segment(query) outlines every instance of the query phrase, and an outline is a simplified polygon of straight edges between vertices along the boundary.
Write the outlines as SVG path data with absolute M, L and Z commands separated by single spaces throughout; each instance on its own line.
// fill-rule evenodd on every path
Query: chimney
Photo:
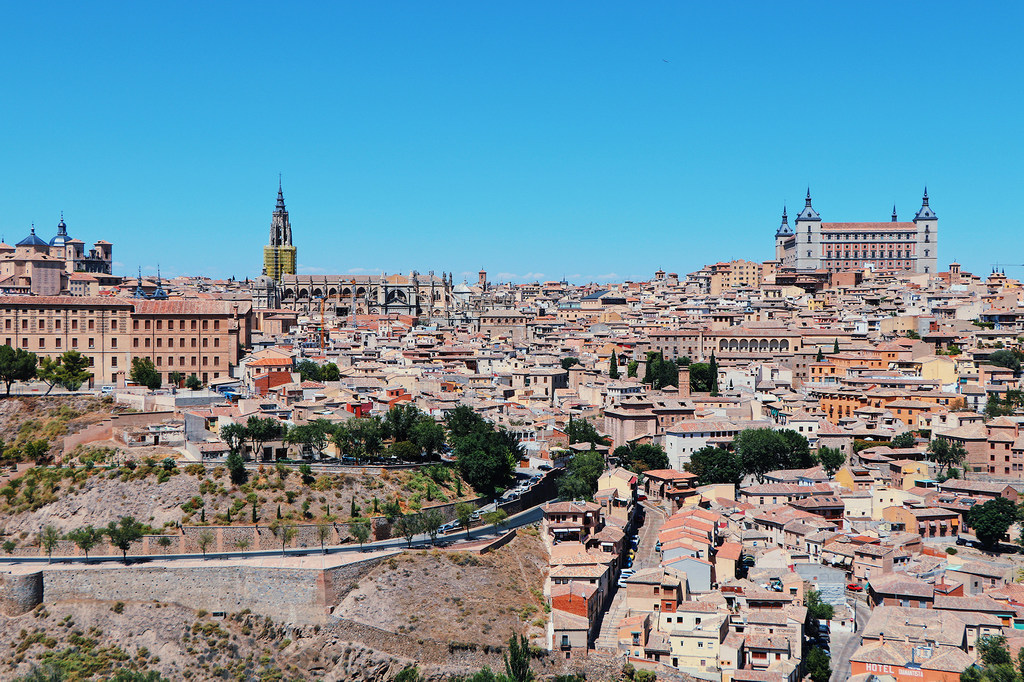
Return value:
M 688 366 L 678 368 L 678 396 L 681 398 L 690 396 L 690 370 Z

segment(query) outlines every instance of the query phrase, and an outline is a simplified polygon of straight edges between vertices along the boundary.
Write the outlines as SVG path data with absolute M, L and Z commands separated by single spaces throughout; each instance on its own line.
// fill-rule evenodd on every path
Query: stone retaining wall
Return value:
M 294 625 L 326 624 L 329 610 L 356 580 L 385 557 L 377 556 L 365 560 L 327 569 L 281 568 L 239 565 L 94 567 L 90 568 L 56 567 L 42 571 L 42 594 L 46 601 L 81 600 L 161 601 L 177 603 L 189 608 L 228 613 L 249 609 L 255 613 Z
M 42 571 L 19 574 L 0 573 L 0 614 L 7 616 L 15 616 L 29 611 L 42 602 L 43 588 Z

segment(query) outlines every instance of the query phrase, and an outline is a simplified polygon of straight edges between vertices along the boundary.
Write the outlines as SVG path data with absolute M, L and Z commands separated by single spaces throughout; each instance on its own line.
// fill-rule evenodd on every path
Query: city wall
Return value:
M 40 600 L 51 602 L 70 600 L 158 601 L 176 603 L 189 608 L 228 613 L 249 609 L 255 613 L 295 625 L 326 624 L 331 610 L 359 578 L 385 558 L 388 554 L 325 569 L 250 566 L 241 564 L 177 566 L 54 567 L 42 571 Z M 19 585 L 17 594 L 21 601 L 17 602 L 24 613 L 25 598 L 34 595 L 29 588 Z

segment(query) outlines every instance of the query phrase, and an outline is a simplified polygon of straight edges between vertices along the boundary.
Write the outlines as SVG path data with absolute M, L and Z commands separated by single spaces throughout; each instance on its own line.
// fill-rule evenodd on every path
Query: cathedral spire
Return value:
M 897 222 L 897 213 L 895 204 L 894 204 L 891 218 L 891 222 Z
M 805 203 L 805 207 L 811 207 L 812 203 L 811 200 L 811 196 L 809 186 L 808 186 L 806 194 Z
M 929 204 L 928 194 L 927 191 L 927 187 L 925 186 L 923 195 L 922 204 L 924 206 L 928 206 Z
M 282 183 L 281 174 L 279 174 L 279 188 L 277 198 L 277 202 L 275 212 L 282 212 L 286 211 L 283 195 L 283 190 Z

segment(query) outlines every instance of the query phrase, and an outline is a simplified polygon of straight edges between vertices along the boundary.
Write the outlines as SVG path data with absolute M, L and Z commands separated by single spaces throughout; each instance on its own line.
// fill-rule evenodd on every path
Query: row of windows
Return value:
M 47 323 L 47 319 L 43 318 L 38 318 L 37 325 L 37 329 L 41 331 L 46 329 Z M 21 329 L 28 332 L 30 320 L 22 317 L 21 322 Z M 89 330 L 94 330 L 96 327 L 94 319 L 88 319 L 84 327 Z M 74 331 L 79 329 L 79 320 L 75 319 L 70 319 L 70 329 Z M 59 331 L 62 327 L 62 322 L 60 318 L 53 319 L 53 328 Z M 110 321 L 110 328 L 113 332 L 118 330 L 118 320 L 115 319 Z M 5 320 L 5 329 L 9 330 L 13 328 L 13 320 L 9 318 Z
M 844 240 L 850 241 L 891 240 L 912 240 L 916 238 L 916 233 L 836 233 L 824 232 L 823 236 L 825 240 L 833 240 L 837 241 Z M 924 232 L 926 236 L 930 233 L 929 228 L 926 226 Z
M 876 258 L 901 259 L 905 258 L 903 251 L 889 251 L 887 257 L 883 251 L 860 251 L 832 252 L 830 250 L 826 252 L 826 258 L 843 258 L 852 259 L 869 258 L 874 259 Z M 912 256 L 907 252 L 906 259 Z
M 178 339 L 178 348 L 186 348 L 186 340 L 183 336 Z M 142 346 L 148 348 L 151 346 L 151 339 L 144 336 Z M 194 348 L 198 347 L 198 339 L 194 337 L 190 339 L 190 347 Z M 155 341 L 155 347 L 159 348 L 163 347 L 163 338 L 158 337 Z M 175 342 L 174 338 L 167 338 L 167 347 L 171 348 L 175 347 Z M 139 337 L 133 337 L 133 347 L 136 348 L 140 347 L 140 341 Z M 220 338 L 216 336 L 213 340 L 213 347 L 220 348 Z M 208 348 L 210 339 L 209 338 L 202 338 L 202 348 Z
M 145 324 L 141 327 L 145 330 L 150 330 L 153 321 L 148 319 L 141 321 Z M 198 329 L 197 320 L 189 320 L 189 326 L 191 331 L 195 331 Z M 155 320 L 155 329 L 159 331 L 163 329 L 164 320 Z M 177 328 L 183 332 L 186 328 L 186 320 L 179 320 Z M 174 320 L 167 320 L 167 330 L 175 330 L 175 324 Z M 209 320 L 202 320 L 202 325 L 201 327 L 204 331 L 209 329 Z M 140 330 L 140 320 L 133 320 L 133 330 Z M 220 330 L 220 320 L 213 320 L 213 330 Z

